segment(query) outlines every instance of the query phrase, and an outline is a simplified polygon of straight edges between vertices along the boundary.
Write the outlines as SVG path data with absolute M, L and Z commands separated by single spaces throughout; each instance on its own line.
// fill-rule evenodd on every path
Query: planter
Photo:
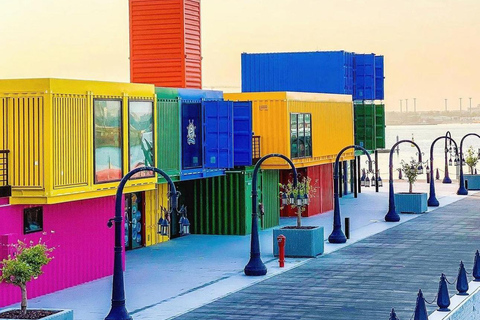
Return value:
M 41 320 L 73 320 L 73 310 L 67 309 L 58 309 L 34 308 L 30 308 L 32 309 L 27 309 L 27 313 L 30 310 L 41 310 L 56 311 L 60 311 L 56 313 L 45 317 L 39 318 Z M 14 310 L 18 310 L 18 308 L 10 308 L 8 309 L 4 309 L 0 310 L 0 314 L 1 314 L 8 311 Z M 2 318 L 0 315 L 0 320 L 11 320 L 11 318 Z
M 427 211 L 427 193 L 398 193 L 394 195 L 395 199 L 395 207 L 397 212 L 402 213 L 423 213 Z
M 302 227 L 302 229 L 297 229 L 290 227 L 284 227 L 282 228 L 273 230 L 273 251 L 275 256 L 278 256 L 278 249 L 277 236 L 282 234 L 286 237 L 285 250 L 285 257 L 314 257 L 324 252 L 324 227 Z
M 465 185 L 467 190 L 480 190 L 480 175 L 464 174 Z

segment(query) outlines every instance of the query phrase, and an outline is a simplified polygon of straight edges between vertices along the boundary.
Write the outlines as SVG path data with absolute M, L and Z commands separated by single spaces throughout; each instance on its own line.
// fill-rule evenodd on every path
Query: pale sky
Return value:
M 447 97 L 449 110 L 459 109 L 459 98 L 463 98 L 461 107 L 468 108 L 470 96 L 474 107 L 480 102 L 480 0 L 202 0 L 202 34 L 203 84 L 205 88 L 219 88 L 228 91 L 240 91 L 240 53 L 245 52 L 265 52 L 339 50 L 385 55 L 386 89 L 385 100 L 388 110 L 399 110 L 400 99 L 409 99 L 409 109 L 413 111 L 413 98 L 417 99 L 417 110 L 443 109 Z M 128 0 L 0 0 L 0 79 L 50 77 L 129 82 Z

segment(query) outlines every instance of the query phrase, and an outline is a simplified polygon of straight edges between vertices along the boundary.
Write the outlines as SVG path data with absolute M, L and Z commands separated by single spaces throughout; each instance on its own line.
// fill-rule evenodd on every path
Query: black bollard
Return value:
M 347 239 L 350 239 L 350 219 L 349 217 L 345 217 L 345 235 Z
M 439 289 L 437 297 L 437 304 L 439 308 L 436 310 L 441 311 L 450 311 L 450 309 L 448 308 L 450 304 L 450 300 L 446 280 L 445 274 L 442 273 L 441 276 L 439 284 Z
M 399 178 L 400 180 L 403 179 L 402 172 L 402 170 L 398 169 L 399 173 Z
M 421 288 L 418 293 L 417 298 L 416 305 L 414 313 L 414 320 L 428 320 L 428 314 L 426 308 L 425 302 Z
M 474 262 L 473 273 L 474 281 L 478 282 L 479 280 L 480 282 L 480 258 L 479 251 L 477 250 L 475 255 Z
M 440 180 L 440 177 L 439 170 L 437 167 L 436 172 L 436 180 Z
M 461 261 L 458 274 L 456 288 L 458 292 L 457 295 L 468 295 L 467 290 L 468 292 L 468 283 L 466 271 L 464 266 L 463 261 Z
M 427 184 L 431 183 L 430 182 L 430 172 L 427 172 L 426 175 L 427 180 Z
M 394 308 L 392 308 L 392 310 L 390 314 L 389 320 L 399 320 L 399 319 L 396 314 L 394 310 Z

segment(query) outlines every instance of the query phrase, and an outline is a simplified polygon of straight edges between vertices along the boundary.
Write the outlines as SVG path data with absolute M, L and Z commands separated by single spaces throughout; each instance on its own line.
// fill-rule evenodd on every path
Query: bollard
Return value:
M 416 305 L 414 313 L 414 320 L 428 320 L 428 316 L 426 308 L 425 302 L 421 288 L 418 293 L 417 298 Z
M 389 320 L 399 320 L 394 310 L 394 308 L 392 308 L 392 310 L 390 314 Z
M 436 172 L 436 180 L 440 180 L 440 177 L 439 170 L 437 167 Z
M 475 255 L 474 262 L 473 273 L 474 281 L 478 282 L 479 280 L 480 282 L 480 258 L 479 251 L 477 250 Z
M 427 180 L 427 184 L 431 183 L 430 182 L 430 172 L 427 172 L 426 175 Z
M 446 281 L 446 277 L 442 272 L 439 284 L 439 290 L 437 296 L 437 306 L 440 307 L 436 310 L 441 311 L 450 311 L 450 309 L 448 308 L 450 304 L 450 300 L 448 291 L 448 287 Z
M 403 171 L 399 169 L 398 172 L 399 170 L 399 178 L 397 179 L 403 179 L 402 172 Z
M 285 259 L 285 248 L 286 238 L 285 236 L 281 234 L 282 235 L 277 236 L 277 241 L 279 249 L 279 267 L 282 268 L 284 267 Z
M 345 235 L 347 239 L 350 239 L 350 219 L 351 218 L 347 217 L 345 219 Z
M 461 295 L 463 296 L 468 295 L 467 290 L 468 292 L 468 283 L 466 271 L 464 267 L 463 261 L 461 261 L 458 274 L 456 288 L 458 292 L 457 295 Z

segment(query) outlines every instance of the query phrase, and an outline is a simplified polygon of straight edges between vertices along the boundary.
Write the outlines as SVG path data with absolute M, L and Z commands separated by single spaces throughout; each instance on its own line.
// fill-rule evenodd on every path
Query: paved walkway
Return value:
M 354 319 L 358 320 L 387 319 L 391 306 L 395 308 L 400 319 L 410 319 L 414 311 L 417 291 L 421 288 L 427 300 L 433 300 L 438 289 L 439 276 L 443 271 L 452 283 L 456 276 L 460 260 L 463 260 L 468 272 L 472 269 L 475 250 L 480 249 L 480 215 L 478 209 L 480 195 L 475 195 L 360 241 L 348 247 L 310 261 L 292 270 L 262 282 L 179 317 L 178 319 L 310 319 Z M 455 286 L 449 286 L 451 296 L 455 292 Z M 435 310 L 434 306 L 428 306 L 429 314 Z
M 192 235 L 154 246 L 127 252 L 125 277 L 127 308 L 135 320 L 146 319 L 166 319 L 178 316 L 258 283 L 249 290 L 256 290 L 275 280 L 275 276 L 284 273 L 281 279 L 299 277 L 317 283 L 335 284 L 338 276 L 338 282 L 355 284 L 366 282 L 360 279 L 364 270 L 369 270 L 369 261 L 361 261 L 347 251 L 348 247 L 357 244 L 362 256 L 378 255 L 390 257 L 390 251 L 378 253 L 375 248 L 383 248 L 383 240 L 365 245 L 361 240 L 392 228 L 389 233 L 414 219 L 412 223 L 433 217 L 437 214 L 417 215 L 401 215 L 401 223 L 387 223 L 383 221 L 388 205 L 388 187 L 383 187 L 380 193 L 375 193 L 372 188 L 364 189 L 356 200 L 350 195 L 340 200 L 342 217 L 351 217 L 351 239 L 344 245 L 326 243 L 324 256 L 316 259 L 287 259 L 286 268 L 280 269 L 272 253 L 272 229 L 260 232 L 262 258 L 269 270 L 266 277 L 245 277 L 242 271 L 249 258 L 250 236 L 214 236 Z M 30 300 L 29 307 L 60 307 L 74 309 L 76 320 L 88 320 L 103 319 L 110 309 L 111 287 L 111 276 Z M 382 309 L 394 306 L 399 309 L 415 302 L 417 287 L 424 288 L 423 284 L 416 285 L 414 290 L 402 287 L 403 277 L 396 277 L 400 264 L 385 264 L 385 269 L 394 281 L 390 290 L 404 291 L 408 298 L 389 301 Z M 309 296 L 312 288 L 296 296 L 303 302 L 293 299 L 302 311 L 308 305 L 329 304 L 345 308 L 342 298 L 338 298 L 340 287 L 332 286 L 328 300 L 323 295 L 315 293 L 315 297 Z M 262 293 L 263 298 L 242 299 L 245 308 L 233 318 L 238 320 L 242 314 L 249 315 L 250 305 L 244 301 L 256 301 L 268 306 L 282 308 L 281 299 L 276 295 L 286 290 L 274 292 L 275 299 Z M 458 185 L 445 185 L 437 183 L 437 193 L 441 207 L 464 198 L 454 195 Z M 304 225 L 318 225 L 325 227 L 325 239 L 332 230 L 333 212 L 329 213 L 302 219 Z M 333 273 L 329 269 L 313 271 L 314 266 L 324 261 L 333 270 L 343 269 L 351 274 L 346 279 L 336 274 L 324 281 L 319 275 Z M 429 255 L 424 259 L 421 251 L 415 250 L 413 254 L 402 256 L 416 260 L 430 268 Z M 428 185 L 420 180 L 415 187 L 415 191 L 428 191 Z M 458 261 L 448 265 L 451 271 L 442 270 L 452 277 L 456 272 Z M 400 192 L 409 189 L 404 182 L 395 182 L 395 190 Z M 436 288 L 439 273 L 432 272 L 427 277 Z M 291 225 L 295 223 L 295 218 L 281 218 L 281 225 Z M 207 317 L 199 308 L 196 314 L 180 316 L 192 319 L 197 315 Z M 458 204 L 463 212 L 463 202 L 459 202 L 453 206 L 436 210 L 454 210 Z M 474 254 L 469 252 L 463 259 L 470 264 Z M 404 244 L 421 242 L 409 237 Z M 372 276 L 367 283 L 371 284 L 379 281 Z M 222 316 L 208 316 L 209 319 L 221 319 Z M 270 312 L 275 312 L 276 308 L 264 308 Z M 404 246 L 403 242 L 392 247 Z M 291 310 L 291 301 L 286 304 Z M 387 318 L 384 313 L 379 319 Z M 299 270 L 306 270 L 303 276 Z M 427 300 L 434 296 L 427 294 Z M 347 255 L 343 262 L 340 257 Z M 234 293 L 229 299 L 237 297 Z M 304 263 L 305 267 L 296 268 Z M 367 319 L 377 319 L 373 316 Z

